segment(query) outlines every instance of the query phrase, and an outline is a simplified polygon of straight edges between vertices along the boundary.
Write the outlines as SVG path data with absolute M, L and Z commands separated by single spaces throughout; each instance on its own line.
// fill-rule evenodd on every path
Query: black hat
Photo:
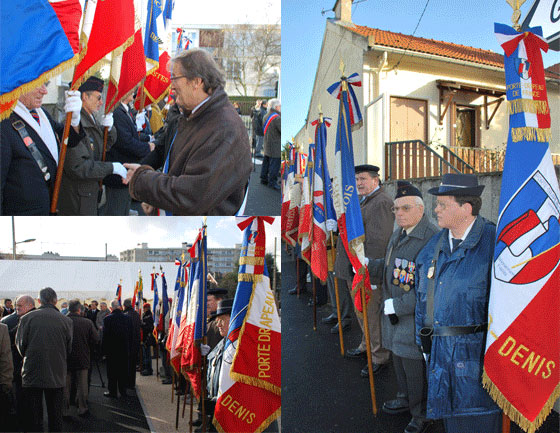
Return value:
M 219 288 L 211 288 L 207 290 L 207 295 L 225 295 L 229 292 L 228 291 L 227 289 Z
M 103 88 L 104 84 L 103 80 L 97 77 L 93 76 L 91 76 L 77 89 L 81 92 L 92 91 L 97 91 L 101 93 L 103 92 Z
M 444 195 L 447 196 L 480 196 L 484 188 L 484 185 L 478 185 L 478 180 L 476 176 L 471 174 L 444 174 L 441 183 L 439 187 L 431 188 L 428 192 L 433 195 L 440 196 Z
M 355 167 L 355 174 L 358 174 L 364 172 L 368 172 L 373 176 L 379 176 L 379 172 L 380 168 L 376 166 L 368 164 L 364 164 L 356 166 Z
M 233 305 L 233 299 L 224 299 L 218 302 L 217 310 L 213 313 L 211 313 L 210 320 L 212 320 L 221 315 L 227 314 L 231 314 Z
M 403 181 L 399 180 L 398 182 L 397 180 L 397 189 L 395 199 L 397 199 L 401 197 L 410 196 L 417 196 L 421 198 L 422 198 L 422 195 L 419 189 L 414 186 L 409 182 L 407 181 Z

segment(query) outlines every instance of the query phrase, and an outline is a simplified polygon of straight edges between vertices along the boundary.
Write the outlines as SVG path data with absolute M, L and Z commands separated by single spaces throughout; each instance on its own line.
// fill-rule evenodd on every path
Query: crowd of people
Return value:
M 223 73 L 209 54 L 201 49 L 184 50 L 171 60 L 171 90 L 175 99 L 167 114 L 165 125 L 153 135 L 147 127 L 146 110 L 134 115 L 131 105 L 135 91 L 130 91 L 111 113 L 102 115 L 104 81 L 92 75 L 75 91 L 65 92 L 64 111 L 71 114 L 71 126 L 56 212 L 61 215 L 130 215 L 132 198 L 141 202 L 143 211 L 149 215 L 234 215 L 242 210 L 251 170 L 250 145 L 246 128 L 224 90 L 225 82 Z M 1 188 L 0 215 L 49 215 L 61 150 L 60 146 L 64 125 L 54 121 L 48 111 L 41 108 L 48 86 L 44 84 L 20 96 L 12 115 L 0 123 L 1 159 Z M 104 131 L 108 131 L 106 156 L 104 153 Z
M 106 366 L 107 388 L 103 395 L 109 399 L 124 398 L 134 394 L 137 372 L 144 376 L 154 375 L 153 362 L 154 351 L 161 360 L 161 384 L 166 385 L 174 383 L 178 394 L 188 393 L 188 383 L 182 374 L 177 374 L 171 366 L 166 346 L 169 329 L 169 313 L 154 333 L 154 320 L 150 303 L 144 302 L 141 316 L 134 307 L 130 298 L 123 300 L 122 307 L 117 299 L 107 303 L 94 300 L 89 304 L 76 299 L 61 303 L 59 311 L 56 292 L 50 287 L 39 291 L 38 306 L 31 295 L 21 295 L 16 298 L 14 310 L 11 299 L 5 299 L 0 324 L 0 415 L 2 431 L 43 431 L 43 397 L 46 403 L 48 423 L 48 431 L 63 431 L 63 418 L 76 415 L 86 418 L 89 414 L 88 396 L 92 373 L 104 362 Z M 229 328 L 229 319 L 233 303 L 226 289 L 210 288 L 207 293 L 208 320 L 207 343 L 201 345 L 201 353 L 208 356 L 207 383 L 205 406 L 207 431 L 215 431 L 211 421 L 218 391 L 224 340 Z M 201 406 L 199 401 L 197 421 L 192 422 L 197 431 L 202 431 Z M 156 345 L 162 355 L 157 354 Z
M 442 419 L 447 433 L 499 433 L 501 429 L 501 412 L 482 386 L 481 380 L 487 325 L 487 314 L 495 225 L 479 215 L 483 185 L 479 185 L 476 176 L 463 174 L 445 174 L 440 186 L 430 189 L 429 193 L 436 197 L 435 213 L 440 230 L 428 220 L 421 191 L 408 181 L 398 181 L 394 200 L 387 194 L 379 178 L 379 168 L 372 165 L 355 166 L 355 175 L 365 233 L 364 249 L 371 286 L 366 312 L 373 374 L 381 374 L 391 361 L 397 381 L 397 388 L 393 399 L 383 402 L 382 409 L 387 414 L 411 413 L 411 419 L 404 433 L 423 433 L 428 431 L 434 420 Z M 353 287 L 354 271 L 340 237 L 337 244 L 334 268 L 325 285 L 317 284 L 317 304 L 325 304 L 329 293 L 333 312 L 322 320 L 323 324 L 335 325 L 330 332 L 339 334 L 338 312 L 343 332 L 350 330 L 354 311 L 362 330 L 362 340 L 358 347 L 347 349 L 345 357 L 365 360 L 368 343 L 365 338 L 363 314 L 357 310 L 354 301 L 357 289 Z M 298 257 L 298 286 L 288 293 L 306 292 L 307 264 Z M 338 279 L 340 311 L 336 309 L 334 278 Z M 368 379 L 370 372 L 367 363 L 361 371 L 361 376 Z

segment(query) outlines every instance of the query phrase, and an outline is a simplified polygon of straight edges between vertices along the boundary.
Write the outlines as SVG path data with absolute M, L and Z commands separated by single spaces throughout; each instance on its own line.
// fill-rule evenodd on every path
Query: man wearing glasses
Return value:
M 120 162 L 106 162 L 102 161 L 104 126 L 109 128 L 107 148 L 111 147 L 116 139 L 116 130 L 113 126 L 113 117 L 111 113 L 102 117 L 101 122 L 93 115 L 102 107 L 103 79 L 92 76 L 79 87 L 82 102 L 81 117 L 81 124 L 87 136 L 75 147 L 68 150 L 64 168 L 58 207 L 60 215 L 97 215 L 98 201 L 100 194 L 100 181 L 109 174 L 117 174 L 124 178 L 126 177 L 126 170 Z
M 380 183 L 379 174 L 379 167 L 372 165 L 366 164 L 355 167 L 355 175 L 365 233 L 365 239 L 364 243 L 365 255 L 370 261 L 384 257 L 386 247 L 393 231 L 394 216 L 391 210 L 393 202 Z M 381 279 L 372 277 L 370 281 L 374 286 L 367 306 L 368 324 L 373 365 L 373 374 L 377 373 L 383 366 L 389 362 L 390 352 L 381 346 L 381 317 L 383 313 L 381 306 L 381 291 L 377 287 L 381 284 Z M 337 244 L 337 255 L 335 263 L 335 269 L 336 277 L 346 280 L 348 288 L 352 292 L 353 270 L 340 237 Z M 346 356 L 350 358 L 357 358 L 366 359 L 366 345 L 364 333 L 360 345 L 356 348 L 347 350 Z M 364 366 L 361 372 L 362 377 L 369 377 L 368 365 Z M 358 320 L 363 331 L 363 323 L 362 314 L 355 309 Z M 351 299 L 355 299 L 352 293 Z
M 152 213 L 179 215 L 234 215 L 242 205 L 251 170 L 250 145 L 246 129 L 240 117 L 229 101 L 224 89 L 225 82 L 222 73 L 211 56 L 203 50 L 194 49 L 181 52 L 172 61 L 171 89 L 176 96 L 176 101 L 183 113 L 179 120 L 177 131 L 168 151 L 162 151 L 157 144 L 154 151 L 164 156 L 162 173 L 156 172 L 150 165 L 124 164 L 128 169 L 129 190 L 132 197 L 150 205 Z
M 416 344 L 415 320 L 416 294 L 415 288 L 416 278 L 416 258 L 419 252 L 438 230 L 428 219 L 424 212 L 424 205 L 421 192 L 409 182 L 398 181 L 393 209 L 398 227 L 394 232 L 388 244 L 384 258 L 369 261 L 368 268 L 371 276 L 382 280 L 383 313 L 381 326 L 383 347 L 393 352 L 393 365 L 397 380 L 397 398 L 383 403 L 383 411 L 390 414 L 397 414 L 410 411 L 412 418 L 404 433 L 419 433 L 424 431 L 429 424 L 426 419 L 426 389 L 425 366 L 421 351 Z
M 464 174 L 445 174 L 440 186 L 429 190 L 437 199 L 435 211 L 438 223 L 443 230 L 434 236 L 418 255 L 416 288 L 417 300 L 416 314 L 417 344 L 421 344 L 427 363 L 428 380 L 427 417 L 434 419 L 443 418 L 447 433 L 496 433 L 502 430 L 500 411 L 482 386 L 481 381 L 488 312 L 488 301 L 495 237 L 495 225 L 479 215 L 482 202 L 480 197 L 484 186 L 478 184 L 476 176 Z

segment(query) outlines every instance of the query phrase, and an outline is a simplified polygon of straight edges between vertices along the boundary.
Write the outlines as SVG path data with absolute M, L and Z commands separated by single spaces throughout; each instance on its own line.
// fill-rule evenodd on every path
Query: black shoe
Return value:
M 192 422 L 192 426 L 197 427 L 202 425 L 202 423 L 201 419 L 198 419 Z
M 152 371 L 144 370 L 141 372 L 142 377 L 143 376 L 149 376 L 153 375 L 153 372 Z
M 404 431 L 404 433 L 424 433 L 426 432 L 428 428 L 432 423 L 431 421 L 427 420 L 426 421 L 415 417 L 414 416 L 407 426 Z
M 385 365 L 386 364 L 380 364 L 372 363 L 372 372 L 374 375 L 378 373 Z M 369 373 L 368 366 L 366 363 L 366 366 L 362 369 L 360 373 L 361 377 L 365 378 L 369 378 Z
M 161 383 L 165 385 L 170 384 L 172 384 L 172 380 L 170 379 L 163 379 Z
M 104 396 L 110 398 L 118 398 L 117 394 L 114 394 L 108 391 L 107 391 L 103 393 Z
M 334 324 L 338 322 L 338 319 L 336 315 L 332 315 L 332 314 L 329 316 L 321 319 L 321 323 L 326 324 Z
M 349 331 L 351 327 L 351 323 L 349 322 L 343 322 L 342 329 L 343 333 Z M 339 332 L 339 327 L 338 323 L 333 327 L 331 328 L 330 333 L 333 334 L 338 334 Z
M 353 348 L 355 349 L 351 349 L 347 350 L 345 356 L 348 358 L 356 358 L 360 359 L 362 358 L 366 358 L 366 351 L 358 348 Z
M 288 290 L 288 294 L 292 295 L 296 295 L 297 293 L 297 286 L 292 289 Z M 300 290 L 300 294 L 306 293 L 305 292 L 305 291 L 302 287 Z
M 407 400 L 403 398 L 396 398 L 396 399 L 384 402 L 382 408 L 383 411 L 389 414 L 397 414 L 404 413 L 409 411 L 409 404 Z
M 259 182 L 263 185 L 268 185 L 268 181 L 264 180 L 262 180 Z
M 310 299 L 309 300 L 307 305 L 310 307 L 313 307 L 314 303 L 313 299 L 312 298 Z M 317 307 L 320 307 L 326 304 L 326 302 L 318 302 L 317 305 Z
M 273 184 L 275 185 L 270 186 L 273 190 L 280 191 L 281 189 L 281 187 L 277 184 Z

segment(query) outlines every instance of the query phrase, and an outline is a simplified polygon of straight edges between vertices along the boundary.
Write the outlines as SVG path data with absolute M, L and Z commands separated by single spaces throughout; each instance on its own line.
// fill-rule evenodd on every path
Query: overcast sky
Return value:
M 17 253 L 40 254 L 47 251 L 57 252 L 62 255 L 85 256 L 105 256 L 105 242 L 109 253 L 120 257 L 120 251 L 133 248 L 140 243 L 147 243 L 151 247 L 180 247 L 182 242 L 193 242 L 202 223 L 202 217 L 15 217 L 16 242 L 34 238 L 34 242 L 25 243 L 17 245 Z M 242 231 L 238 228 L 234 217 L 208 217 L 207 223 L 208 243 L 209 248 L 232 247 L 237 243 L 242 243 Z M 11 217 L 0 217 L 0 252 L 12 253 L 12 226 Z M 280 250 L 280 218 L 276 217 L 272 225 L 266 225 L 267 252 L 272 253 L 274 246 L 274 238 L 277 237 L 277 254 Z

